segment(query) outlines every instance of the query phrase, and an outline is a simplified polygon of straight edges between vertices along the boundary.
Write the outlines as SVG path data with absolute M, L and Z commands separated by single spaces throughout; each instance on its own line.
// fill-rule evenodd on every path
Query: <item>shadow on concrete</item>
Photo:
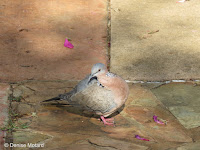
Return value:
M 54 108 L 54 106 L 61 109 L 62 111 L 66 111 L 73 114 L 77 114 L 78 115 L 87 117 L 92 118 L 99 118 L 99 115 L 97 115 L 93 112 L 88 111 L 83 108 L 79 106 L 73 106 L 62 101 L 62 102 L 57 101 L 57 102 L 50 103 L 44 104 L 42 104 L 42 107 L 49 106 L 53 106 Z M 120 113 L 124 109 L 125 105 L 123 105 L 123 106 L 119 108 L 116 112 L 109 116 L 110 117 L 114 117 Z
M 66 1 L 62 0 L 58 2 L 54 1 L 31 1 L 28 2 L 24 1 L 7 2 L 9 1 L 2 1 L 0 5 L 2 6 L 1 15 L 0 33 L 1 33 L 0 42 L 1 46 L 0 53 L 1 58 L 0 63 L 0 71 L 1 81 L 9 82 L 13 82 L 27 80 L 79 80 L 89 73 L 91 68 L 94 63 L 101 62 L 106 63 L 106 46 L 107 24 L 106 1 L 97 2 L 91 1 L 83 2 L 79 0 L 75 1 Z M 70 49 L 63 46 L 66 37 L 70 38 L 73 45 L 74 45 L 74 49 Z

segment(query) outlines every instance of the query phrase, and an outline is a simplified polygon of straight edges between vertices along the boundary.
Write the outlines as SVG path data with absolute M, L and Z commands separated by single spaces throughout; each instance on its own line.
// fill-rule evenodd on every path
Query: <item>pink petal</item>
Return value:
M 154 115 L 153 118 L 156 123 L 161 124 L 166 124 L 164 123 L 163 122 L 158 120 L 157 118 L 158 117 Z
M 67 40 L 69 39 L 65 39 L 64 46 L 72 49 L 74 46 Z
M 142 138 L 138 135 L 135 135 L 135 139 L 136 138 L 140 140 L 149 141 L 148 139 Z

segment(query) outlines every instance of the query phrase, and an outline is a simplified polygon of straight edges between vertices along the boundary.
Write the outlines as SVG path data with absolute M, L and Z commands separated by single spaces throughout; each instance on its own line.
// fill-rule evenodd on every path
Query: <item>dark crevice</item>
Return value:
M 28 68 L 29 67 L 33 67 L 33 65 L 20 65 L 20 67 L 24 67 Z
M 8 115 L 8 119 L 7 126 L 11 126 L 13 122 L 12 117 L 12 107 L 11 102 L 12 104 L 12 99 L 8 99 L 8 113 L 9 111 Z M 6 131 L 5 143 L 8 143 L 10 146 L 10 143 L 13 143 L 13 134 L 12 133 L 13 131 L 11 127 L 10 129 Z M 10 85 L 10 89 L 11 93 L 10 92 L 9 97 L 13 97 L 13 87 L 14 86 Z M 12 147 L 10 147 L 9 150 L 12 150 Z
M 29 87 L 24 85 L 24 86 L 34 92 L 37 91 Z
M 20 29 L 19 32 L 25 31 L 28 32 L 30 30 L 26 29 Z
M 162 84 L 156 86 L 150 89 L 156 89 L 164 85 L 166 85 L 166 83 L 162 83 Z
M 99 147 L 106 147 L 115 149 L 119 149 L 118 148 L 111 146 L 106 146 L 97 144 L 92 142 L 88 139 L 88 143 L 90 143 L 92 145 Z
M 107 61 L 107 65 L 109 72 L 110 70 L 110 63 L 111 57 L 110 53 L 111 47 L 111 13 L 110 4 L 110 0 L 108 0 L 107 3 L 107 10 L 108 14 L 107 21 L 107 58 L 108 56 Z

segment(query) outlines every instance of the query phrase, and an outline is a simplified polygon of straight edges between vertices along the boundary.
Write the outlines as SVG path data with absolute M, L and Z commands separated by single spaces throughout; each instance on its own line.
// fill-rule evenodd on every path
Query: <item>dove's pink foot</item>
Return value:
M 112 118 L 104 118 L 104 116 L 102 116 L 100 117 L 104 124 L 105 125 L 113 125 L 114 127 L 114 119 Z
M 108 122 L 114 122 L 114 118 L 103 118 Z

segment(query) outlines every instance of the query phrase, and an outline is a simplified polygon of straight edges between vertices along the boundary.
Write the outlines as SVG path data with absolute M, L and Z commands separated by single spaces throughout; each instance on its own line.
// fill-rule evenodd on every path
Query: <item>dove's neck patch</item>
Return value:
M 108 72 L 106 74 L 107 77 L 116 77 L 116 75 L 112 73 Z
M 104 87 L 97 79 L 97 85 L 104 88 Z

